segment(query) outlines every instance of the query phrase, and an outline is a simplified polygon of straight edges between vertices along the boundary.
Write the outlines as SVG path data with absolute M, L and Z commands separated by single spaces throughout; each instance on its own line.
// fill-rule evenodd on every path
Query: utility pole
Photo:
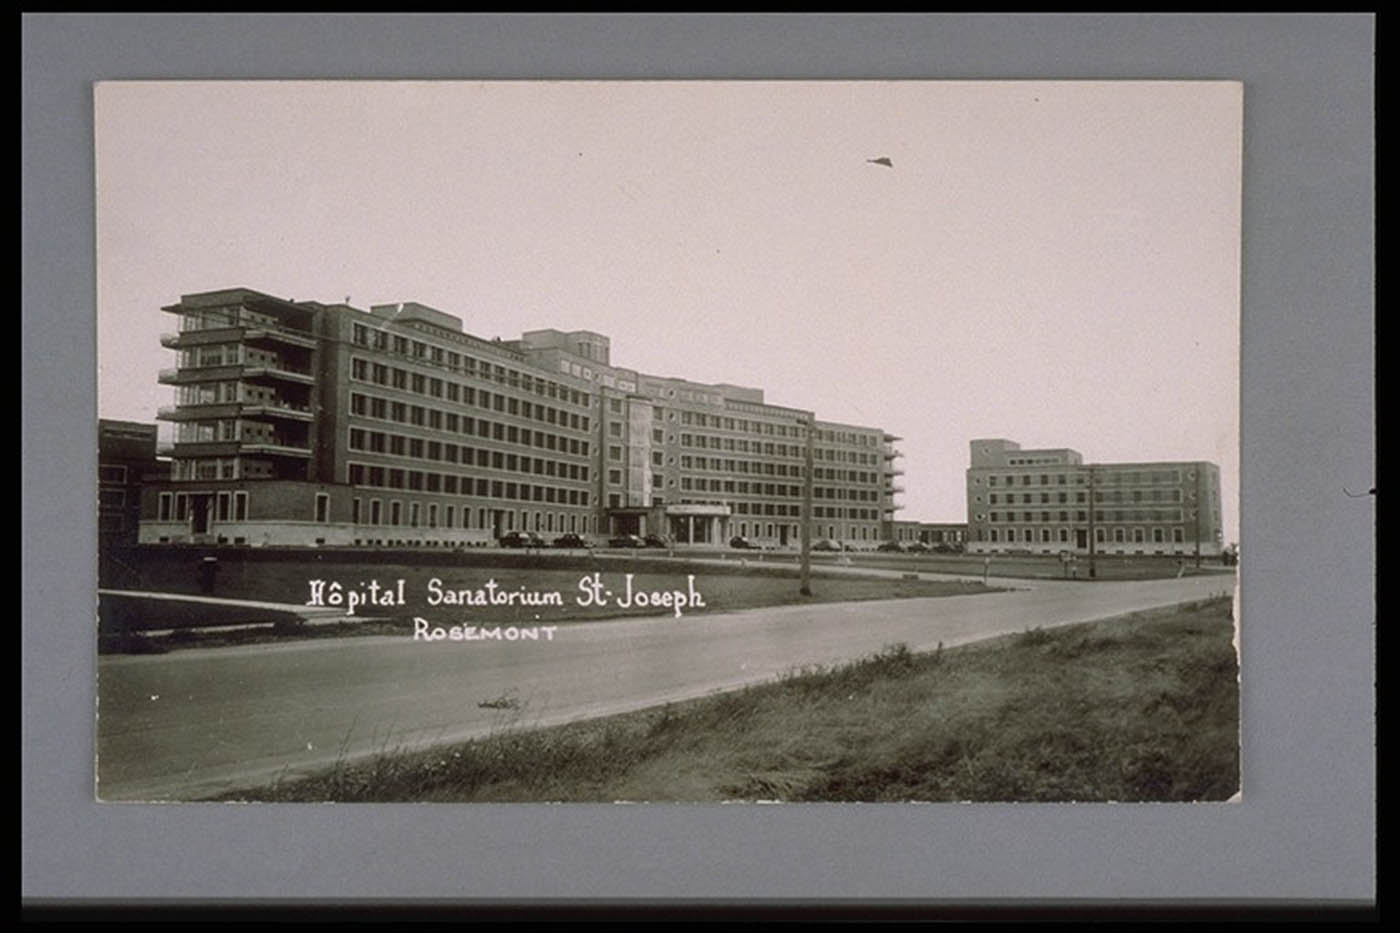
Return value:
M 813 441 L 814 427 L 812 419 L 808 417 L 802 421 L 805 427 L 806 436 L 804 462 L 802 522 L 800 531 L 801 547 L 800 570 L 800 593 L 804 596 L 811 596 L 810 573 L 811 533 L 813 502 L 813 466 L 814 460 Z
M 1089 526 L 1088 530 L 1089 562 L 1088 576 L 1091 580 L 1096 578 L 1096 538 L 1095 515 L 1096 504 L 1095 497 L 1095 466 L 1091 463 L 1089 467 L 1089 477 L 1088 504 Z

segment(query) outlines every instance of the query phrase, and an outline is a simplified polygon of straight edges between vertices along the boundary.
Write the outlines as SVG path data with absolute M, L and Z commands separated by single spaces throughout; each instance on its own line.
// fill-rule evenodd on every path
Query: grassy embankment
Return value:
M 516 720 L 484 740 L 425 750 L 393 750 L 316 775 L 222 796 L 226 799 L 293 801 L 704 801 L 727 800 L 841 801 L 1158 801 L 1225 800 L 1238 789 L 1238 682 L 1228 599 L 1009 636 L 917 656 L 896 645 L 858 663 L 795 673 L 779 682 L 678 704 L 548 729 L 528 730 L 528 703 L 510 713 Z

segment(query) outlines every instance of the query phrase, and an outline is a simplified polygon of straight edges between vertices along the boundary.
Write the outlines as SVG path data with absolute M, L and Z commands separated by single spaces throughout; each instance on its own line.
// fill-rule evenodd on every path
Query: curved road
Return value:
M 386 749 L 478 736 L 508 726 L 544 725 L 645 707 L 770 679 L 794 668 L 862 657 L 898 641 L 917 651 L 1041 627 L 1075 623 L 1233 591 L 1233 576 L 1208 576 L 1135 582 L 994 581 L 1020 590 L 971 596 L 807 605 L 600 622 L 559 624 L 551 640 L 527 641 L 415 641 L 411 636 L 355 637 L 247 647 L 181 650 L 161 656 L 106 656 L 99 658 L 98 789 L 101 800 L 188 800 Z M 485 624 L 461 609 L 432 616 L 433 624 Z

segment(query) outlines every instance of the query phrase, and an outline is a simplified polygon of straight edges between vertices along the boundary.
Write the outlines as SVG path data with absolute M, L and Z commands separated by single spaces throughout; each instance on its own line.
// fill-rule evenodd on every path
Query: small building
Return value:
M 106 419 L 100 419 L 98 425 L 98 519 L 99 547 L 102 552 L 137 544 L 141 504 L 141 490 L 144 483 L 164 481 L 167 472 L 157 456 L 157 425 Z
M 890 524 L 889 540 L 907 545 L 916 542 L 922 543 L 932 548 L 944 548 L 954 550 L 962 550 L 966 541 L 967 531 L 967 523 L 949 523 L 906 521 L 895 521 Z

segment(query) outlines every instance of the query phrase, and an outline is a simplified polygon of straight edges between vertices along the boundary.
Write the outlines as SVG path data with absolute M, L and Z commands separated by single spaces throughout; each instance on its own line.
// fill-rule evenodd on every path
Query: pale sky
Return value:
M 99 415 L 150 422 L 175 393 L 155 379 L 175 358 L 158 340 L 178 322 L 158 309 L 185 294 L 241 285 L 287 299 L 374 304 L 415 300 L 462 318 L 469 334 L 510 339 L 536 328 L 589 329 L 610 336 L 613 364 L 657 375 L 761 387 L 770 403 L 814 410 L 820 419 L 879 427 L 903 438 L 901 520 L 966 521 L 964 478 L 971 438 L 1008 437 L 1027 447 L 1074 447 L 1089 461 L 1209 460 L 1221 465 L 1226 541 L 1237 540 L 1242 86 L 1230 82 L 879 82 L 116 82 L 96 86 Z

